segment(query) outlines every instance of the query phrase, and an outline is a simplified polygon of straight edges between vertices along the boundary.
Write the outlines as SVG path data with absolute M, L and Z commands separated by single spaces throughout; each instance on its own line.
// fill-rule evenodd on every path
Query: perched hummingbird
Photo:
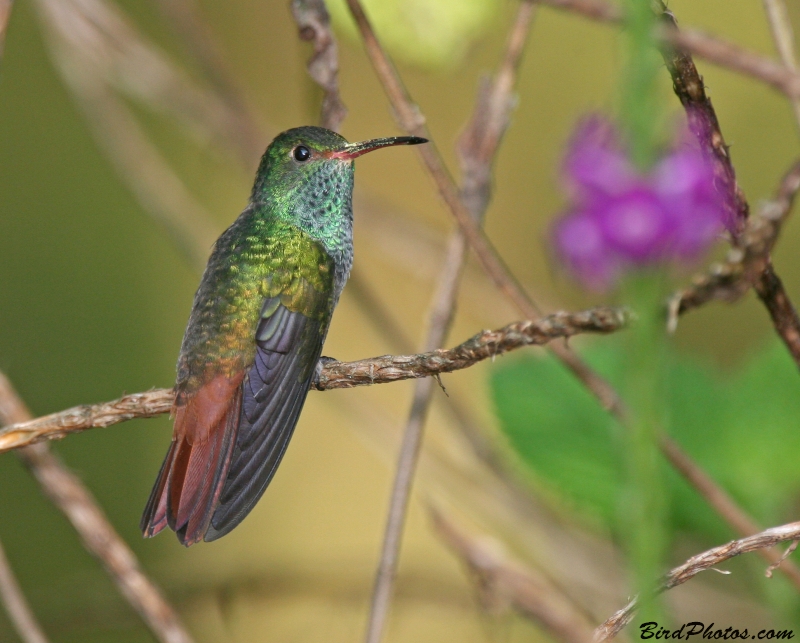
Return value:
M 415 137 L 392 137 L 351 144 L 337 133 L 318 127 L 299 127 L 277 135 L 262 157 L 248 206 L 216 242 L 194 300 L 177 365 L 173 439 L 139 524 L 145 537 L 151 537 L 169 525 L 184 545 L 217 539 L 233 530 L 252 510 L 273 477 L 290 440 L 316 370 L 331 318 L 353 263 L 352 220 L 353 160 L 365 153 L 388 146 L 426 143 L 426 139 Z

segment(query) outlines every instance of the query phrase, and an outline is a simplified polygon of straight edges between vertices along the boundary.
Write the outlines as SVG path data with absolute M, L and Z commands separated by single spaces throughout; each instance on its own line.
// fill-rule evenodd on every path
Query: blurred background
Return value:
M 13 5 L 0 71 L 0 366 L 36 415 L 170 384 L 204 253 L 245 206 L 259 155 L 276 133 L 318 120 L 321 93 L 304 71 L 311 47 L 300 41 L 287 2 L 198 2 L 198 13 L 213 40 L 223 68 L 204 66 L 170 0 L 19 0 Z M 551 579 L 595 625 L 625 603 L 624 566 L 615 546 L 614 507 L 618 469 L 608 420 L 539 349 L 530 349 L 443 378 L 450 400 L 437 390 L 404 542 L 387 641 L 539 641 L 548 637 L 536 624 L 479 591 L 470 573 L 430 524 L 429 503 Z M 396 454 L 413 384 L 405 383 L 311 394 L 282 467 L 262 500 L 241 527 L 220 541 L 184 549 L 169 532 L 145 542 L 138 531 L 139 517 L 169 441 L 171 425 L 167 417 L 135 421 L 70 437 L 53 447 L 89 487 L 146 570 L 164 589 L 198 642 L 343 642 L 361 638 L 379 550 Z M 681 319 L 670 377 L 675 436 L 765 527 L 793 520 L 800 503 L 798 375 L 776 340 L 765 310 L 750 293 L 734 306 L 713 303 Z M 615 112 L 621 44 L 616 29 L 544 6 L 538 11 L 520 71 L 517 107 L 497 160 L 486 229 L 508 263 L 546 310 L 578 309 L 604 300 L 583 294 L 553 263 L 547 240 L 549 226 L 564 204 L 558 173 L 563 147 L 577 118 L 590 111 Z M 356 281 L 343 294 L 323 353 L 341 360 L 414 350 L 424 338 L 428 305 L 452 221 L 413 151 L 402 147 L 359 159 L 356 183 Z M 153 637 L 13 454 L 0 455 L 0 539 L 37 616 L 54 642 L 146 642 Z M 471 112 L 480 78 L 498 65 L 517 4 L 498 0 L 364 1 L 454 175 L 458 175 L 454 145 Z M 698 60 L 743 187 L 753 206 L 770 196 L 798 151 L 798 132 L 788 102 L 767 87 Z M 780 576 L 765 582 L 761 558 L 730 561 L 731 576 L 708 574 L 670 593 L 668 604 L 677 623 L 696 620 L 754 628 L 799 626 L 797 592 Z M 344 7 L 341 0 L 329 2 L 339 43 L 341 96 L 350 111 L 341 131 L 351 141 L 400 133 Z M 765 55 L 775 56 L 761 2 L 673 0 L 669 5 L 682 25 L 699 27 Z M 672 478 L 671 564 L 734 536 L 691 491 Z M 450 345 L 520 317 L 472 262 L 461 289 Z M 790 295 L 800 295 L 800 229 L 792 222 L 785 229 L 773 259 Z M 614 337 L 573 341 L 612 380 L 625 365 L 614 364 Z M 501 459 L 494 468 L 479 456 L 450 406 L 454 405 Z M 165 211 L 187 221 L 191 240 L 177 241 Z M 664 71 L 663 100 L 679 121 L 681 112 Z M 4 612 L 0 611 L 0 641 L 18 641 Z M 800 29 L 800 8 L 790 2 L 793 24 Z M 391 324 L 376 313 L 376 302 L 389 313 Z

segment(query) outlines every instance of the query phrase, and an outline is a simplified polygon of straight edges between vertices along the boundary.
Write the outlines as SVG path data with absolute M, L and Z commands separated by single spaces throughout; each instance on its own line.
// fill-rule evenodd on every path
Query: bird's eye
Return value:
M 310 150 L 306 146 L 300 145 L 294 149 L 293 154 L 294 159 L 299 162 L 305 162 L 310 158 L 311 154 Z

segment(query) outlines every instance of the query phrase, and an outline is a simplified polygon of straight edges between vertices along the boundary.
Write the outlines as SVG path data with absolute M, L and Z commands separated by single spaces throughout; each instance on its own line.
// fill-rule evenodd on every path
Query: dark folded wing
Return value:
M 212 541 L 228 533 L 240 523 L 256 504 L 271 480 L 287 447 L 305 400 L 315 368 L 321 352 L 328 315 L 318 316 L 314 319 L 286 307 L 279 296 L 265 301 L 256 334 L 257 349 L 254 363 L 248 372 L 243 383 L 239 427 L 226 480 L 204 539 Z

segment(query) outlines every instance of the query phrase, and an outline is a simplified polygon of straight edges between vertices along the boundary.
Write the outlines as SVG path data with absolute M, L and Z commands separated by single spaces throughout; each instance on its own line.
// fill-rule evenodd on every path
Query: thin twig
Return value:
M 35 444 L 18 450 L 20 457 L 29 468 L 47 496 L 64 514 L 78 533 L 84 545 L 102 564 L 122 594 L 141 616 L 157 639 L 163 643 L 192 643 L 192 639 L 182 624 L 173 608 L 168 604 L 155 584 L 142 572 L 136 557 L 111 524 L 96 501 L 78 478 L 69 471 L 45 444 Z M 32 416 L 4 374 L 0 372 L 0 425 L 27 423 L 32 420 Z
M 500 543 L 485 537 L 479 538 L 469 534 L 441 512 L 431 508 L 431 517 L 436 531 L 450 548 L 476 577 L 483 601 L 491 606 L 504 602 L 542 626 L 553 639 L 562 643 L 587 643 L 591 640 L 593 629 L 587 617 L 548 579 L 505 554 Z
M 321 113 L 321 126 L 337 132 L 348 111 L 340 97 L 338 85 L 338 61 L 337 44 L 330 25 L 330 18 L 324 0 L 292 0 L 291 9 L 299 30 L 300 39 L 312 42 L 314 53 L 307 66 L 309 75 L 323 89 L 323 99 Z
M 30 608 L 26 599 L 12 570 L 1 543 L 0 545 L 0 597 L 17 632 L 24 643 L 48 643 L 48 640 Z
M 350 362 L 327 362 L 322 367 L 315 388 L 320 391 L 386 383 L 415 378 L 425 378 L 470 367 L 481 361 L 530 345 L 541 345 L 557 338 L 563 338 L 586 332 L 610 333 L 625 328 L 631 317 L 625 309 L 598 308 L 576 313 L 556 313 L 536 322 L 516 322 L 496 331 L 484 331 L 451 349 L 440 349 L 416 355 L 390 355 Z M 137 418 L 149 418 L 169 412 L 174 398 L 172 389 L 156 389 L 151 391 L 127 395 L 109 402 L 92 405 L 84 405 L 35 419 L 28 419 L 0 428 L 0 452 L 28 446 L 44 440 L 60 439 L 70 434 L 93 428 L 106 427 Z
M 800 366 L 800 318 L 772 264 L 770 258 L 755 285 L 754 289 L 770 315 L 773 326 L 799 368 Z
M 682 565 L 671 570 L 665 577 L 656 591 L 661 593 L 684 583 L 700 573 L 739 555 L 772 547 L 782 542 L 800 540 L 800 521 L 769 529 L 748 537 L 736 540 L 694 556 L 689 559 Z M 634 598 L 631 602 L 607 620 L 595 630 L 594 641 L 600 643 L 613 639 L 632 619 L 638 606 L 638 599 Z
M 771 578 L 775 570 L 779 568 L 797 548 L 800 541 L 794 540 L 787 548 L 784 552 L 776 562 L 771 564 L 765 571 L 765 575 L 767 578 Z
M 493 83 L 485 82 L 482 88 L 473 118 L 461 138 L 459 148 L 464 177 L 459 203 L 463 203 L 469 212 L 469 220 L 475 223 L 478 231 L 489 200 L 491 167 L 498 147 L 508 124 L 513 103 L 512 93 L 518 68 L 535 10 L 532 1 L 521 2 L 510 35 L 503 63 Z M 374 586 L 365 637 L 366 643 L 378 643 L 382 636 L 389 610 L 412 483 L 418 462 L 424 428 L 434 388 L 431 378 L 417 382 L 403 435 L 390 502 L 382 549 Z M 467 239 L 461 228 L 451 235 L 432 301 L 424 350 L 434 350 L 444 343 L 453 321 L 458 290 L 467 254 Z M 362 10 L 361 21 L 369 27 Z M 440 158 L 437 166 L 444 168 Z
M 775 46 L 781 60 L 785 67 L 796 73 L 798 69 L 796 57 L 794 34 L 786 5 L 784 0 L 763 0 L 765 10 Z M 800 127 L 800 96 L 795 96 L 790 98 L 797 126 Z

